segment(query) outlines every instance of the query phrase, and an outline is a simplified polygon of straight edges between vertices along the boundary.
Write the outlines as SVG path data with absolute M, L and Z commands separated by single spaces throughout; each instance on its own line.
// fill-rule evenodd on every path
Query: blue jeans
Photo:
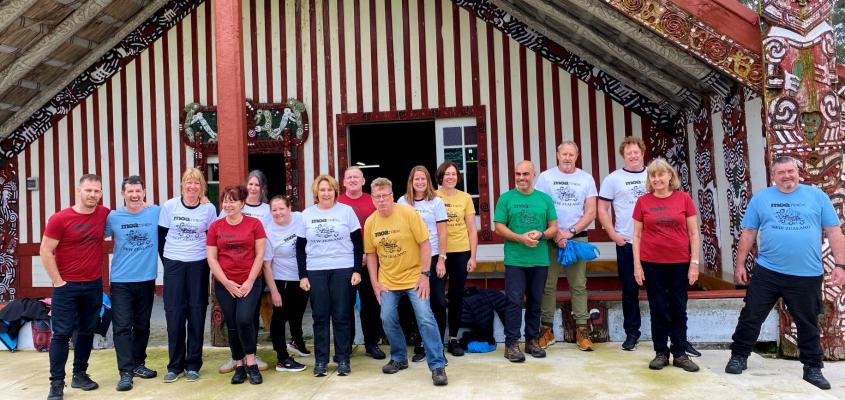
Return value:
M 102 279 L 92 281 L 82 282 L 68 282 L 64 285 L 53 289 L 52 294 L 52 310 L 51 314 L 52 334 L 49 351 L 50 371 L 50 381 L 61 381 L 65 379 L 65 368 L 69 352 L 69 343 L 74 331 L 78 331 L 74 345 L 74 351 L 73 374 L 86 373 L 88 366 L 88 362 L 93 343 L 94 331 L 97 325 L 103 297 Z
M 431 370 L 445 367 L 445 358 L 443 354 L 443 347 L 437 324 L 430 307 L 429 300 L 424 300 L 419 298 L 415 289 L 385 291 L 381 293 L 381 317 L 385 333 L 390 343 L 391 359 L 400 362 L 407 361 L 407 346 L 404 334 L 401 328 L 398 309 L 399 301 L 402 296 L 407 296 L 413 308 L 420 334 L 423 341 L 428 365 Z

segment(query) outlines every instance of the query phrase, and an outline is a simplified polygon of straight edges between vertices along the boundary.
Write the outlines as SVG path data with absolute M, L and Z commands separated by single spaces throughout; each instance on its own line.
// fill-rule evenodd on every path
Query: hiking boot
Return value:
M 127 372 L 121 372 L 120 375 L 119 381 L 116 387 L 116 391 L 130 391 L 133 387 L 133 373 Z
M 200 375 L 198 371 L 188 370 L 185 375 L 186 377 L 186 381 L 189 382 L 195 382 L 199 380 L 200 379 Z
M 828 390 L 832 388 L 829 382 L 823 375 L 820 368 L 816 367 L 812 367 L 805 365 L 803 368 L 803 379 L 806 381 L 823 390 Z
M 400 371 L 408 368 L 407 360 L 403 361 L 397 361 L 390 359 L 388 363 L 383 366 L 382 370 L 384 374 L 394 374 Z
M 688 341 L 684 347 L 684 350 L 687 355 L 691 357 L 701 357 L 701 353 L 693 347 L 693 345 L 689 342 Z
M 47 400 L 63 400 L 63 392 L 65 385 L 65 381 L 63 380 L 50 381 L 50 390 L 48 395 Z
M 263 378 L 260 372 L 258 365 L 247 365 L 245 369 L 246 369 L 246 373 L 250 384 L 255 385 L 263 383 Z
M 371 345 L 365 345 L 365 354 L 377 360 L 381 360 L 386 358 L 386 354 L 380 349 L 378 345 L 373 344 Z
M 541 325 L 540 328 L 539 342 L 539 346 L 543 349 L 545 349 L 549 346 L 554 344 L 556 340 L 552 326 Z
M 669 358 L 668 354 L 658 353 L 654 358 L 649 364 L 649 369 L 656 370 L 660 370 L 669 365 Z
M 589 336 L 589 332 L 587 326 L 581 325 L 576 328 L 576 343 L 580 351 L 593 351 L 592 346 L 593 344 Z
M 444 386 L 448 384 L 448 380 L 444 368 L 435 368 L 432 372 L 432 378 L 434 386 Z
M 229 359 L 229 360 L 219 367 L 218 371 L 220 374 L 224 374 L 231 373 L 236 367 L 236 361 L 233 359 Z
M 287 349 L 291 352 L 303 357 L 310 355 L 311 353 L 307 348 L 304 341 L 296 341 L 292 339 L 287 345 Z
M 525 352 L 529 354 L 535 358 L 546 358 L 546 352 L 539 345 L 538 338 L 535 337 L 527 341 L 525 345 Z
M 157 376 L 157 371 L 149 369 L 143 364 L 136 367 L 133 371 L 134 376 L 139 377 L 143 379 L 149 379 L 153 378 Z
M 513 342 L 505 348 L 504 356 L 508 361 L 516 363 L 523 362 L 525 361 L 525 356 L 519 348 L 517 340 Z
M 338 363 L 338 367 L 337 370 L 338 376 L 346 376 L 350 374 L 351 372 L 351 366 L 349 361 L 342 361 Z
M 236 366 L 233 374 L 230 381 L 231 384 L 241 384 L 245 382 L 246 378 L 246 368 L 242 365 L 240 366 Z
M 279 372 L 299 372 L 305 370 L 306 366 L 296 361 L 291 357 L 290 357 L 285 360 L 276 364 L 275 370 Z
M 695 372 L 699 371 L 699 366 L 692 361 L 688 355 L 682 355 L 684 356 L 674 357 L 673 362 L 673 366 L 681 368 L 688 372 Z
M 183 375 L 183 371 L 176 372 L 172 371 L 168 371 L 164 376 L 163 378 L 163 382 L 166 383 L 171 383 L 176 381 Z
M 459 357 L 463 356 L 465 353 L 465 351 L 461 346 L 457 339 L 453 338 L 448 341 L 449 342 L 447 346 L 447 351 L 454 356 Z
M 747 357 L 736 355 L 731 355 L 731 356 L 725 368 L 725 372 L 731 374 L 740 374 L 747 369 Z
M 265 371 L 269 369 L 269 365 L 263 360 L 262 360 L 260 356 L 256 353 L 255 356 L 256 365 L 260 371 Z
M 74 373 L 72 378 L 71 387 L 76 388 L 82 389 L 84 391 L 89 391 L 97 389 L 99 386 L 97 383 L 90 379 L 89 375 L 86 373 Z
M 637 334 L 627 334 L 625 340 L 621 346 L 622 350 L 629 351 L 633 351 L 637 348 L 638 344 L 639 335 Z
M 327 374 L 327 363 L 321 362 L 317 362 L 314 367 L 314 368 L 313 372 L 315 377 L 325 377 Z

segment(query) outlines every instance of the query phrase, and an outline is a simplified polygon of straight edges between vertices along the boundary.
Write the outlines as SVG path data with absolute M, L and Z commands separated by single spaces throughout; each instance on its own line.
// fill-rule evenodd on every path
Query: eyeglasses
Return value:
M 379 201 L 387 199 L 392 199 L 393 192 L 389 193 L 380 195 L 373 195 L 372 197 L 377 200 Z

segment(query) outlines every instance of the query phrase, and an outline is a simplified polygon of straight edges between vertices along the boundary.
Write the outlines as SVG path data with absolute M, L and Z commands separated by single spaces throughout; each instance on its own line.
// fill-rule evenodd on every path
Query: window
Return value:
M 480 195 L 478 177 L 478 163 L 479 155 L 477 139 L 476 118 L 452 118 L 435 120 L 435 126 L 437 145 L 437 161 L 438 165 L 445 161 L 452 161 L 460 167 L 464 179 L 458 188 L 471 195 L 477 213 L 480 212 L 479 202 Z

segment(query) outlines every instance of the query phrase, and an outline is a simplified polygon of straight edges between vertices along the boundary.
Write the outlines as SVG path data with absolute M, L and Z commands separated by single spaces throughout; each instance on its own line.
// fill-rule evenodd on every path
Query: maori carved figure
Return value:
M 713 134 L 711 118 L 712 112 L 711 102 L 709 98 L 705 98 L 702 105 L 695 111 L 692 117 L 692 123 L 696 145 L 695 162 L 696 173 L 700 186 L 697 194 L 700 208 L 699 212 L 702 223 L 701 228 L 701 238 L 702 256 L 707 273 L 716 276 L 721 276 L 721 254 L 719 242 L 719 228 L 717 215 L 719 215 L 716 187 Z
M 686 133 L 686 118 L 683 114 L 679 114 L 671 125 L 665 126 L 649 121 L 643 133 L 643 138 L 646 143 L 647 159 L 653 159 L 660 157 L 665 158 L 667 162 L 675 168 L 678 173 L 681 184 L 681 190 L 690 191 L 690 185 L 688 145 Z
M 15 256 L 18 234 L 18 197 L 17 174 L 17 163 L 13 161 L 5 165 L 0 171 L 0 302 L 7 302 L 15 299 L 15 290 L 12 285 L 16 277 L 17 260 Z
M 841 221 L 845 215 L 845 190 L 842 186 L 842 144 L 845 137 L 841 128 L 843 113 L 843 89 L 837 90 L 837 82 L 834 32 L 830 22 L 833 0 L 763 0 L 761 10 L 761 24 L 765 71 L 765 120 L 767 131 L 767 150 L 769 156 L 790 155 L 803 162 L 802 175 L 804 183 L 815 185 L 829 194 Z M 820 322 L 823 350 L 826 359 L 835 360 L 845 359 L 845 294 L 841 288 L 829 286 L 829 273 L 834 266 L 833 258 L 826 239 L 822 247 L 823 263 L 826 274 L 823 292 L 823 314 Z M 780 308 L 781 320 L 782 352 L 787 355 L 797 356 L 797 333 L 786 308 L 783 304 Z
M 739 240 L 741 233 L 741 222 L 752 194 L 750 177 L 747 132 L 745 123 L 744 94 L 742 88 L 737 88 L 734 93 L 724 100 L 722 115 L 722 126 L 724 131 L 723 148 L 725 162 L 726 176 L 728 183 L 727 192 L 729 212 L 730 230 L 732 239 L 731 250 L 731 260 L 735 259 Z M 755 264 L 753 250 L 747 259 L 745 266 L 733 266 L 737 268 L 745 268 L 749 272 Z

